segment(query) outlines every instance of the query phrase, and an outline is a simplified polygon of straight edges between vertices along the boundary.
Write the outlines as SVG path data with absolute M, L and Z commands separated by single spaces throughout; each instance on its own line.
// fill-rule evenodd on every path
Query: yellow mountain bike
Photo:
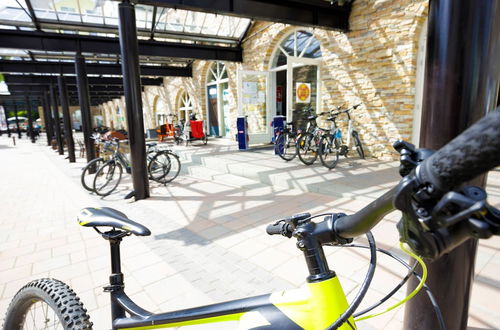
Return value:
M 388 251 L 376 248 L 374 239 L 369 231 L 389 212 L 398 209 L 404 214 L 398 225 L 401 241 L 409 245 L 413 253 L 401 246 L 421 264 L 423 271 L 421 275 L 402 260 L 398 260 L 411 271 L 395 289 L 400 288 L 412 274 L 421 279 L 420 285 L 407 297 L 385 311 L 396 307 L 408 300 L 424 286 L 426 274 L 425 265 L 417 255 L 433 260 L 470 238 L 486 238 L 500 234 L 500 211 L 487 204 L 485 191 L 477 187 L 462 187 L 462 183 L 500 164 L 500 111 L 497 110 L 470 128 L 436 153 L 431 154 L 426 150 L 416 150 L 410 143 L 398 142 L 395 146 L 401 154 L 401 172 L 404 176 L 400 183 L 382 196 L 354 214 L 331 213 L 312 216 L 308 213 L 297 214 L 277 221 L 267 227 L 267 233 L 296 239 L 298 249 L 303 253 L 309 273 L 306 288 L 269 294 L 158 314 L 151 313 L 138 306 L 125 293 L 124 277 L 120 263 L 120 244 L 123 238 L 130 235 L 146 236 L 151 234 L 146 227 L 127 218 L 125 214 L 109 208 L 85 208 L 78 215 L 79 225 L 92 227 L 105 239 L 109 241 L 111 249 L 111 272 L 109 284 L 103 289 L 111 294 L 112 329 L 156 329 L 217 322 L 238 321 L 240 329 L 356 329 L 355 321 L 378 315 L 364 315 L 382 302 L 360 312 L 356 310 L 368 289 L 375 270 L 377 250 L 390 255 Z M 40 279 L 27 284 L 14 297 L 8 309 L 3 330 L 29 329 L 34 324 L 36 329 L 92 329 L 92 324 L 82 303 L 70 287 L 59 281 L 52 279 Z M 361 246 L 371 250 L 370 267 L 355 299 L 349 305 L 336 274 L 329 268 L 322 246 L 329 245 L 359 247 L 351 243 L 353 237 L 367 234 L 369 246 Z M 431 293 L 427 291 L 442 330 L 446 327 Z M 106 231 L 100 231 L 104 227 L 111 227 Z

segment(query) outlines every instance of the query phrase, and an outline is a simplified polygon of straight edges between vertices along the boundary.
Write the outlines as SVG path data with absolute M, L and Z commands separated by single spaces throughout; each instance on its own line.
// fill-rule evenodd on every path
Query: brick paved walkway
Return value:
M 369 188 L 361 199 L 331 196 L 268 185 L 249 180 L 238 182 L 229 180 L 211 181 L 184 175 L 165 188 L 152 183 L 152 197 L 146 201 L 131 202 L 121 199 L 131 188 L 130 179 L 126 177 L 117 194 L 102 199 L 88 193 L 79 185 L 79 174 L 85 162 L 80 158 L 74 165 L 45 146 L 43 138 L 35 146 L 23 139 L 14 147 L 11 141 L 2 135 L 0 145 L 0 315 L 4 314 L 10 299 L 21 286 L 31 279 L 47 276 L 58 278 L 72 286 L 86 305 L 97 330 L 109 329 L 109 296 L 101 291 L 109 274 L 108 245 L 92 229 L 78 227 L 75 216 L 81 208 L 91 206 L 109 206 L 120 210 L 131 218 L 144 224 L 152 230 L 152 236 L 145 238 L 127 237 L 122 245 L 122 258 L 128 294 L 142 307 L 155 312 L 232 299 L 301 286 L 306 275 L 306 267 L 293 241 L 284 238 L 267 236 L 263 228 L 275 218 L 303 211 L 318 213 L 334 209 L 348 213 L 358 209 L 373 197 Z M 481 242 L 478 254 L 476 276 L 473 290 L 469 322 L 471 327 L 491 329 L 500 323 L 498 302 L 500 298 L 500 238 Z M 368 253 L 362 251 L 327 247 L 330 264 L 336 271 L 351 300 L 355 294 L 367 268 Z M 397 263 L 381 256 L 373 284 L 364 306 L 380 298 L 394 286 L 406 272 Z M 373 231 L 379 246 L 397 251 L 397 233 L 395 226 L 399 216 L 395 211 Z M 361 329 L 402 329 L 403 309 L 399 309 L 359 324 Z M 493 172 L 489 184 L 490 201 L 500 206 L 500 174 Z M 389 301 L 393 303 L 405 296 L 403 290 Z M 386 165 L 379 170 L 388 171 Z

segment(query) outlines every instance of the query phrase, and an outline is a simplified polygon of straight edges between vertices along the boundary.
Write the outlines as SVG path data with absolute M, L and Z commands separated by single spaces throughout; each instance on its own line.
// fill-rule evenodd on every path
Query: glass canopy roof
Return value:
M 43 31 L 52 32 L 86 34 L 104 36 L 118 36 L 118 2 L 109 0 L 1 0 L 0 5 L 0 27 L 13 26 L 22 29 L 36 29 L 28 5 L 31 4 L 37 21 Z M 250 19 L 170 8 L 163 8 L 144 5 L 136 5 L 136 21 L 139 38 L 154 38 L 158 40 L 163 40 L 167 39 L 185 42 L 192 42 L 222 45 L 233 45 L 238 43 L 250 24 Z
M 47 32 L 108 37 L 118 37 L 118 1 L 104 0 L 0 0 L 0 29 L 9 29 L 33 31 L 39 27 L 41 31 Z M 251 23 L 250 19 L 170 8 L 156 7 L 145 5 L 136 5 L 136 19 L 138 38 L 151 40 L 232 47 L 239 45 Z M 75 52 L 30 51 L 23 49 L 10 49 L 0 48 L 0 59 L 28 61 L 74 62 Z M 186 67 L 192 63 L 193 59 L 174 58 L 155 56 L 140 56 L 140 64 Z M 92 54 L 84 53 L 87 63 L 119 63 L 119 55 L 99 54 Z

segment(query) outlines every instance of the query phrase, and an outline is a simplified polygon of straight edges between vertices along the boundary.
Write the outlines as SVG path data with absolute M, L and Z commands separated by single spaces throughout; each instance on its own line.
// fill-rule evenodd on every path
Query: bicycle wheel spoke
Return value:
M 149 164 L 148 169 L 150 176 L 154 181 L 165 184 L 175 179 L 180 171 L 180 163 L 178 157 L 174 154 L 170 152 L 162 152 L 157 154 Z
M 120 182 L 122 173 L 122 168 L 120 164 L 121 163 L 109 162 L 102 166 L 96 175 L 93 185 L 96 193 L 101 196 L 106 196 L 113 192 L 116 188 Z

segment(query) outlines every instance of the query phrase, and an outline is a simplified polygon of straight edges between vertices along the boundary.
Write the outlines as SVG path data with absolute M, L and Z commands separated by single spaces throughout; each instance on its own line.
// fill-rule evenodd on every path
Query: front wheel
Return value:
M 331 134 L 327 134 L 322 136 L 320 140 L 319 156 L 322 164 L 329 169 L 333 169 L 337 165 L 339 158 L 339 152 L 338 141 Z
M 300 160 L 306 165 L 312 165 L 316 160 L 318 156 L 318 151 L 319 141 L 318 137 L 310 133 L 303 133 L 297 141 L 297 153 Z
M 275 144 L 275 148 L 276 152 L 282 159 L 286 161 L 290 161 L 294 159 L 297 154 L 296 141 L 296 137 L 287 131 L 286 133 L 280 134 L 276 140 Z
M 122 167 L 120 163 L 113 160 L 110 160 L 103 165 L 98 171 L 95 176 L 93 185 L 95 193 L 100 196 L 106 196 L 112 193 L 116 188 L 120 182 L 123 171 Z
M 70 287 L 63 282 L 53 279 L 38 279 L 29 283 L 19 290 L 12 300 L 7 311 L 2 329 L 7 330 L 36 329 L 48 329 L 77 330 L 92 329 L 93 324 L 90 320 L 90 318 L 80 299 Z
M 148 172 L 151 178 L 155 181 L 160 183 L 165 184 L 174 180 L 178 175 L 180 171 L 181 165 L 179 159 L 179 157 L 171 152 L 164 151 L 156 154 L 153 158 L 149 163 L 148 168 Z
M 363 148 L 357 132 L 355 131 L 353 131 L 352 135 L 354 142 L 354 144 L 360 158 L 364 160 L 365 156 Z
M 92 160 L 84 167 L 84 168 L 81 175 L 81 183 L 84 188 L 89 191 L 93 191 L 93 183 L 96 172 L 100 169 L 104 163 L 104 159 L 102 158 L 96 158 Z

